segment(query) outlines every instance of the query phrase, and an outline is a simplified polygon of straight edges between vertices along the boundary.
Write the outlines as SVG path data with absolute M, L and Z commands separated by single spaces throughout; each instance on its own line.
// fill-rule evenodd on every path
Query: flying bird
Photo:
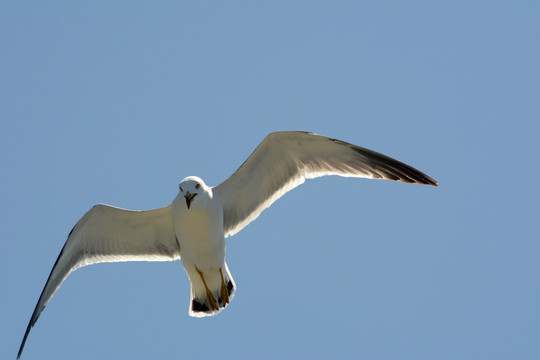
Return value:
M 234 174 L 217 186 L 209 188 L 200 177 L 192 176 L 183 179 L 179 185 L 179 192 L 171 204 L 162 208 L 148 211 L 131 211 L 103 204 L 95 205 L 78 221 L 69 234 L 66 242 L 55 263 L 31 317 L 16 358 L 20 357 L 29 333 L 47 304 L 70 273 L 80 267 L 103 262 L 146 261 L 171 261 L 180 259 L 190 280 L 190 298 L 189 316 L 200 317 L 215 315 L 225 308 L 235 296 L 236 285 L 225 261 L 225 238 L 237 233 L 254 220 L 268 207 L 287 192 L 302 184 L 305 180 L 330 175 L 390 180 L 436 186 L 437 182 L 423 173 L 406 164 L 377 152 L 338 140 L 308 132 L 284 131 L 269 134 Z

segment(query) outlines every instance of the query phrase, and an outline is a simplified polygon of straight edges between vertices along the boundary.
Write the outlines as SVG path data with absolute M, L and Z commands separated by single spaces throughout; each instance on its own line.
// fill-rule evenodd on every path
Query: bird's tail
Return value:
M 215 315 L 227 306 L 234 296 L 236 288 L 235 283 L 225 262 L 223 267 L 217 270 L 201 271 L 195 266 L 186 267 L 187 272 L 190 279 L 191 287 L 191 298 L 190 302 L 189 315 L 195 317 L 202 317 Z

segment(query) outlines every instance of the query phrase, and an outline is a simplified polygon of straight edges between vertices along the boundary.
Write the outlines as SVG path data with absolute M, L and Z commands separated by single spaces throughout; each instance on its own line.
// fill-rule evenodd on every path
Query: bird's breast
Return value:
M 182 260 L 188 260 L 195 264 L 199 264 L 200 267 L 213 266 L 223 261 L 225 250 L 222 212 L 211 208 L 201 209 L 193 209 L 179 211 L 175 216 L 175 231 L 180 248 L 180 252 Z

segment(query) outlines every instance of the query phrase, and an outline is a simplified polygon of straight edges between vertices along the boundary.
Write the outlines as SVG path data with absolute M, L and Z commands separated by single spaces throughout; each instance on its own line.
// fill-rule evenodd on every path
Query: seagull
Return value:
M 179 185 L 179 192 L 170 205 L 158 209 L 146 211 L 133 211 L 102 204 L 95 205 L 73 227 L 54 265 L 27 326 L 17 357 L 20 358 L 31 328 L 35 325 L 41 313 L 69 274 L 79 268 L 96 263 L 134 261 L 172 261 L 180 259 L 190 281 L 190 295 L 189 316 L 202 317 L 215 315 L 229 305 L 235 294 L 236 285 L 225 261 L 225 238 L 238 233 L 285 193 L 302 184 L 305 180 L 328 175 L 389 180 L 435 186 L 437 182 L 423 173 L 406 164 L 380 153 L 339 140 L 304 131 L 279 131 L 270 133 L 233 175 L 217 186 L 209 188 L 200 177 L 192 176 L 184 178 Z

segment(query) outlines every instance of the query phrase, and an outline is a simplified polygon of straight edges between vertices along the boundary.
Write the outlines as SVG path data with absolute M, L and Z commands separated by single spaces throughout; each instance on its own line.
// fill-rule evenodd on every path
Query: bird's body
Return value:
M 305 132 L 289 131 L 270 133 L 238 170 L 226 180 L 216 187 L 209 187 L 200 178 L 192 176 L 181 180 L 179 187 L 179 193 L 170 205 L 159 209 L 147 211 L 132 211 L 101 204 L 95 206 L 85 214 L 73 228 L 50 274 L 27 327 L 18 355 L 20 357 L 29 333 L 45 307 L 62 283 L 70 273 L 80 267 L 102 262 L 142 261 L 171 261 L 180 259 L 190 279 L 191 295 L 189 314 L 196 317 L 215 315 L 228 305 L 234 296 L 236 286 L 226 263 L 225 238 L 238 232 L 259 216 L 261 212 L 283 195 L 309 179 L 327 175 L 335 175 L 389 180 L 437 186 L 436 181 L 410 166 L 382 154 L 338 140 Z
M 223 227 L 223 212 L 221 203 L 208 186 L 199 177 L 188 177 L 181 182 L 179 187 L 181 191 L 172 203 L 174 228 L 181 255 L 181 260 L 191 282 L 191 297 L 189 314 L 196 317 L 200 317 L 217 313 L 228 304 L 234 295 L 234 282 L 225 263 L 225 239 Z M 186 193 L 197 195 L 188 209 L 186 202 Z M 227 288 L 227 296 L 221 293 Z M 209 289 L 211 296 L 205 291 Z

